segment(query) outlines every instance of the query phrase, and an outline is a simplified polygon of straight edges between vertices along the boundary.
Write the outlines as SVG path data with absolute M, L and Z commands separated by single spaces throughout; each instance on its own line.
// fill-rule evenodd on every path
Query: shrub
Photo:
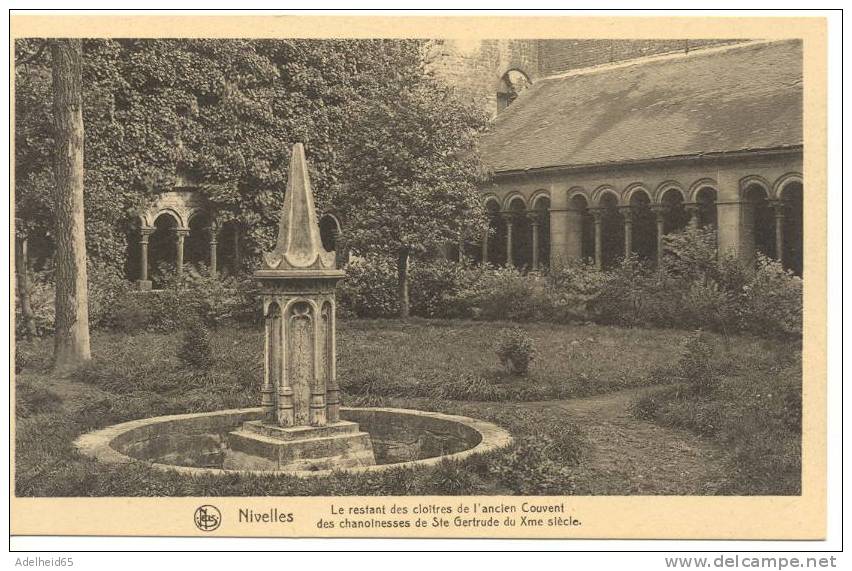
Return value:
M 189 320 L 199 317 L 213 327 L 229 322 L 256 321 L 260 319 L 259 305 L 256 301 L 256 286 L 252 280 L 235 277 L 222 278 L 211 276 L 203 269 L 199 271 L 191 269 L 179 279 L 174 276 L 164 281 L 164 289 L 149 292 L 125 291 L 112 305 L 111 310 L 101 323 L 106 327 L 125 332 L 156 331 L 167 332 L 182 329 Z
M 127 292 L 131 291 L 131 285 L 122 273 L 113 267 L 96 265 L 90 262 L 87 267 L 88 277 L 88 294 L 90 327 L 95 328 L 105 325 L 109 322 L 113 309 L 117 303 Z
M 498 357 L 502 365 L 512 374 L 525 375 L 528 373 L 530 365 L 535 358 L 536 352 L 533 340 L 526 331 L 519 327 L 515 327 L 501 330 L 497 353 Z
M 483 268 L 471 264 L 467 261 L 457 262 L 441 259 L 434 260 L 415 260 L 412 264 L 410 273 L 411 285 L 411 312 L 416 315 L 427 317 L 458 318 L 471 316 L 469 304 L 458 302 L 461 292 L 472 289 L 482 276 Z
M 178 352 L 178 358 L 187 366 L 199 369 L 208 369 L 212 363 L 212 351 L 210 339 L 210 332 L 201 318 L 192 320 L 182 336 L 182 341 L 181 346 Z
M 397 281 L 396 267 L 389 258 L 380 256 L 371 256 L 362 258 L 354 258 L 345 268 L 346 276 L 339 284 L 337 290 L 338 303 L 344 312 L 350 312 L 359 317 L 390 317 L 398 314 Z
M 783 268 L 779 262 L 758 253 L 755 269 L 750 273 L 750 279 L 742 289 L 742 294 L 738 300 L 741 311 L 740 315 L 742 329 L 779 335 L 791 335 L 800 336 L 802 332 L 802 280 Z

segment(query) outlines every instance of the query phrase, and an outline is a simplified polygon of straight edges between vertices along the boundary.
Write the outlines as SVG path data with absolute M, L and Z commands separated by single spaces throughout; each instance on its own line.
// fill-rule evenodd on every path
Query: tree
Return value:
M 400 317 L 405 318 L 409 315 L 408 271 L 410 259 L 438 247 L 480 235 L 487 229 L 485 213 L 476 187 L 483 173 L 476 147 L 477 137 L 487 123 L 483 112 L 425 73 L 420 63 L 398 66 L 388 76 L 387 87 L 376 98 L 354 105 L 350 116 L 354 118 L 348 133 L 350 139 L 347 157 L 347 183 L 334 202 L 346 213 L 343 239 L 355 252 L 367 254 L 379 251 L 395 256 L 397 268 Z
M 72 369 L 91 358 L 88 316 L 88 296 L 83 189 L 84 183 L 83 152 L 84 142 L 82 88 L 82 41 L 78 39 L 57 39 L 50 42 L 52 62 L 53 92 L 53 114 L 55 137 L 54 171 L 55 187 L 54 195 L 56 251 L 56 276 L 54 369 L 61 371 Z

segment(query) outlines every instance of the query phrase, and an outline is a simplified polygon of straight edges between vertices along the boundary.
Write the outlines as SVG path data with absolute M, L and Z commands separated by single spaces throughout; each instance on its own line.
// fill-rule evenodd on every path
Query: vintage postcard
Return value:
M 826 533 L 826 23 L 822 18 L 752 17 L 77 15 L 11 15 L 11 68 L 14 265 L 11 269 L 14 347 L 10 497 L 12 535 L 486 538 L 822 539 Z

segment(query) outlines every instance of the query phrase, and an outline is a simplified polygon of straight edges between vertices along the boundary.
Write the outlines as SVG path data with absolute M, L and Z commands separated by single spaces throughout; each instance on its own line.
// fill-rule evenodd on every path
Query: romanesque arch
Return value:
M 530 213 L 530 217 L 532 224 L 532 251 L 533 255 L 532 268 L 535 271 L 550 266 L 550 209 L 551 203 L 548 191 L 540 191 L 533 195 L 531 202 L 532 208 Z
M 770 203 L 771 187 L 763 178 L 754 176 L 745 178 L 741 183 L 742 219 L 743 242 L 745 250 L 743 253 L 747 259 L 751 258 L 754 252 L 759 252 L 767 256 L 776 256 L 775 246 L 774 217 Z
M 593 211 L 595 227 L 595 242 L 596 246 L 595 257 L 597 265 L 602 268 L 609 268 L 617 265 L 624 254 L 624 217 L 620 206 L 618 194 L 612 188 L 607 188 L 600 191 L 596 196 L 596 207 Z
M 321 241 L 324 249 L 327 251 L 336 251 L 337 239 L 341 230 L 341 225 L 339 220 L 333 213 L 326 213 L 321 216 L 319 220 L 319 225 Z
M 193 267 L 209 266 L 211 258 L 210 254 L 211 240 L 215 240 L 213 233 L 213 220 L 206 210 L 197 209 L 191 213 L 188 222 L 188 232 L 185 239 L 184 252 L 184 259 L 186 264 Z
M 652 209 L 652 202 L 651 193 L 643 186 L 637 186 L 626 197 L 629 211 L 625 213 L 625 223 L 631 222 L 625 229 L 625 252 L 637 255 L 640 260 L 651 261 L 656 258 L 657 231 L 655 219 L 655 214 Z
M 716 206 L 718 194 L 717 183 L 712 179 L 706 177 L 695 182 L 690 188 L 689 196 L 690 202 L 694 207 L 692 223 L 697 226 L 707 226 L 718 227 L 718 216 Z
M 568 199 L 569 212 L 573 218 L 572 225 L 576 232 L 572 237 L 574 242 L 572 252 L 576 252 L 577 256 L 585 260 L 595 259 L 595 226 L 593 217 L 590 211 L 590 203 L 584 189 L 576 188 L 569 191 Z
M 215 230 L 215 216 L 204 198 L 194 191 L 181 190 L 162 193 L 146 208 L 138 214 L 139 226 L 138 233 L 139 257 L 133 256 L 138 263 L 138 272 L 128 271 L 128 278 L 138 277 L 137 285 L 142 291 L 162 286 L 168 273 L 173 271 L 180 277 L 186 262 L 198 264 L 205 263 L 215 274 L 217 253 L 217 236 Z
M 164 209 L 153 221 L 152 227 L 148 240 L 148 262 L 150 270 L 148 276 L 151 282 L 151 288 L 160 289 L 169 275 L 174 272 L 177 266 L 178 232 L 182 231 L 180 219 L 170 211 Z
M 532 225 L 528 215 L 527 202 L 519 192 L 506 198 L 504 216 L 507 226 L 507 239 L 506 243 L 507 259 L 507 264 L 522 269 L 532 268 Z
M 689 215 L 686 210 L 685 205 L 685 198 L 683 190 L 678 186 L 669 186 L 662 191 L 659 196 L 659 202 L 663 219 L 663 234 L 681 231 L 687 226 L 689 219 Z
M 803 184 L 801 175 L 797 173 L 791 173 L 783 176 L 774 184 L 773 195 L 775 197 L 776 253 L 784 268 L 792 271 L 797 275 L 801 276 L 803 272 Z
M 518 67 L 511 67 L 502 73 L 499 80 L 496 92 L 497 106 L 497 111 L 500 112 L 510 105 L 516 98 L 532 84 L 529 74 Z

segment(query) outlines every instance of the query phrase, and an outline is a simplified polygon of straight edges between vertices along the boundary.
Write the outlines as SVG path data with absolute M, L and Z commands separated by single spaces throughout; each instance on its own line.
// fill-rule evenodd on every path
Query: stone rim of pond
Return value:
M 342 407 L 340 411 L 349 411 L 357 413 L 374 412 L 417 417 L 421 419 L 432 419 L 460 424 L 480 434 L 480 441 L 471 448 L 454 453 L 407 461 L 331 470 L 299 471 L 265 470 L 234 470 L 221 468 L 185 466 L 144 460 L 127 455 L 114 447 L 115 441 L 128 433 L 160 424 L 168 424 L 217 417 L 252 417 L 261 415 L 261 407 L 231 409 L 208 412 L 157 416 L 124 422 L 83 434 L 74 441 L 74 446 L 81 454 L 106 464 L 139 464 L 164 472 L 173 472 L 188 475 L 220 475 L 225 476 L 237 474 L 268 476 L 324 477 L 339 473 L 353 473 L 380 472 L 398 468 L 435 466 L 445 460 L 462 460 L 471 456 L 483 454 L 508 447 L 514 442 L 508 431 L 490 422 L 469 417 L 412 409 L 380 407 Z

